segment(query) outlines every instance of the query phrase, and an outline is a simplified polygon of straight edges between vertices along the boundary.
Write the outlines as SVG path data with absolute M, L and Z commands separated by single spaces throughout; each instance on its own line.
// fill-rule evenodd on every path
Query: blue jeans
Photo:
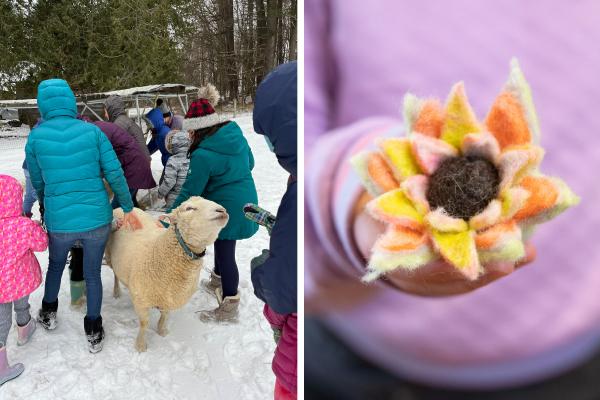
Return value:
M 26 214 L 32 212 L 32 208 L 34 203 L 38 200 L 37 198 L 37 194 L 31 182 L 29 171 L 24 169 L 24 173 L 26 181 L 25 193 L 23 203 L 23 212 Z
M 138 203 L 137 202 L 136 197 L 138 190 L 139 189 L 132 189 L 130 188 L 129 190 L 132 200 L 134 207 L 138 207 Z M 114 195 L 113 200 L 111 204 L 112 208 L 115 209 L 120 207 L 120 204 L 118 200 L 116 195 Z
M 108 224 L 99 228 L 87 232 L 69 233 L 55 233 L 49 232 L 49 261 L 43 301 L 47 303 L 52 303 L 56 301 L 59 293 L 62 274 L 64 269 L 69 251 L 76 244 L 80 244 L 83 249 L 83 265 L 87 294 L 87 317 L 92 320 L 98 318 L 101 314 L 102 296 L 101 268 L 103 255 L 112 225 Z

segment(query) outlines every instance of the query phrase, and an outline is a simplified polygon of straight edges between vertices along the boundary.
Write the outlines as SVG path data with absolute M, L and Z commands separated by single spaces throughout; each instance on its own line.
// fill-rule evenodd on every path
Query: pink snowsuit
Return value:
M 269 306 L 265 304 L 263 312 L 265 317 L 273 328 L 281 330 L 281 336 L 278 343 L 272 365 L 273 371 L 276 376 L 275 396 L 275 400 L 295 400 L 297 396 L 297 314 L 293 313 L 284 315 L 276 313 Z
M 22 210 L 23 188 L 15 178 L 5 175 L 0 175 L 0 303 L 6 303 L 15 301 L 31 293 L 40 285 L 42 280 L 40 266 L 33 252 L 38 251 L 44 251 L 48 245 L 48 239 L 46 234 L 40 226 L 28 218 L 21 216 Z

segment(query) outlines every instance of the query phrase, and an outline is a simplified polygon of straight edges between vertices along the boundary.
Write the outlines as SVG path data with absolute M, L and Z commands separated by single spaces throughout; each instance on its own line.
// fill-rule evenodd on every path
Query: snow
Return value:
M 0 387 L 0 399 L 72 400 L 89 399 L 115 400 L 132 399 L 207 399 L 253 399 L 260 400 L 272 398 L 274 377 L 270 367 L 275 346 L 270 328 L 262 314 L 262 303 L 253 294 L 250 276 L 250 260 L 268 246 L 268 235 L 262 227 L 253 238 L 238 243 L 237 259 L 240 272 L 240 288 L 241 298 L 240 321 L 236 324 L 203 323 L 197 317 L 195 311 L 216 308 L 216 299 L 200 288 L 186 306 L 172 313 L 168 325 L 170 334 L 162 338 L 155 332 L 159 314 L 155 309 L 151 315 L 150 328 L 147 332 L 148 352 L 139 354 L 134 348 L 134 339 L 137 334 L 138 322 L 126 289 L 118 300 L 112 297 L 113 275 L 109 267 L 103 267 L 104 298 L 102 313 L 107 336 L 103 351 L 94 355 L 88 353 L 83 328 L 84 309 L 70 308 L 68 273 L 64 273 L 59 297 L 58 328 L 50 333 L 39 326 L 30 343 L 17 348 L 14 324 L 7 345 L 9 361 L 25 363 L 25 372 L 18 378 Z M 275 213 L 286 186 L 287 175 L 270 152 L 262 136 L 253 133 L 251 114 L 244 114 L 235 119 L 242 128 L 255 156 L 256 165 L 253 171 L 261 206 Z M 22 169 L 24 139 L 8 134 L 9 138 L 0 137 L 0 173 L 12 175 L 23 181 Z M 30 296 L 31 311 L 34 316 L 41 304 L 44 289 L 40 287 Z M 208 279 L 208 270 L 213 267 L 212 249 L 209 248 L 201 280 Z M 158 152 L 153 158 L 152 170 L 159 175 L 162 168 Z M 43 270 L 47 268 L 48 252 L 36 253 Z

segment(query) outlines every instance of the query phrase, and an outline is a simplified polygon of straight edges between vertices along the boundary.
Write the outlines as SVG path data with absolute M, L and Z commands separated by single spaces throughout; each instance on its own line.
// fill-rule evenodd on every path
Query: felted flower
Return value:
M 517 262 L 525 256 L 524 240 L 528 239 L 536 225 L 552 219 L 580 200 L 561 179 L 544 175 L 538 170 L 545 151 L 539 146 L 540 130 L 529 87 L 519 67 L 517 60 L 513 59 L 508 80 L 483 122 L 478 121 L 468 101 L 462 81 L 454 85 L 444 106 L 436 99 L 420 99 L 408 93 L 404 99 L 404 119 L 408 136 L 378 139 L 378 151 L 360 153 L 351 160 L 367 190 L 375 198 L 367 204 L 368 213 L 388 226 L 385 232 L 374 245 L 364 280 L 371 281 L 396 268 L 412 270 L 441 258 L 453 266 L 470 280 L 476 280 L 484 271 L 484 265 L 491 262 Z

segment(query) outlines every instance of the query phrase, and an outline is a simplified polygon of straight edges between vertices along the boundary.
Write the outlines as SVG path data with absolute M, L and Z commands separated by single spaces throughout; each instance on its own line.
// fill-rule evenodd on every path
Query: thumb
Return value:
M 366 211 L 361 211 L 355 218 L 353 226 L 353 233 L 358 249 L 366 260 L 370 257 L 371 250 L 376 240 L 385 230 L 385 225 L 371 217 Z

